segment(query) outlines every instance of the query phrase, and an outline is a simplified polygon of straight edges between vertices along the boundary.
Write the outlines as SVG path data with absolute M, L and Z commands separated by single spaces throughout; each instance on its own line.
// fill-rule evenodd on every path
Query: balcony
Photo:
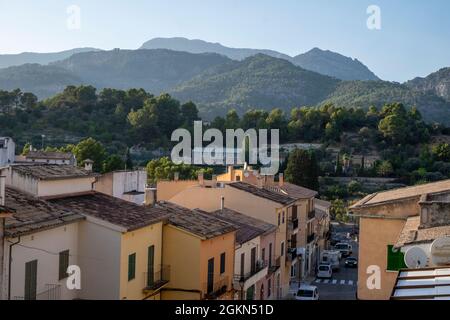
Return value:
M 278 257 L 268 263 L 268 274 L 270 274 L 274 273 L 280 268 L 281 264 L 281 257 Z
M 310 220 L 311 220 L 315 218 L 315 210 L 313 210 L 309 212 L 307 216 L 309 221 Z
M 288 230 L 290 233 L 294 233 L 298 231 L 299 225 L 299 221 L 296 217 L 295 219 L 290 218 L 288 222 Z
M 288 248 L 286 254 L 286 264 L 288 264 L 294 262 L 297 258 L 298 257 L 297 253 L 297 249 L 295 248 Z
M 219 298 L 223 295 L 228 291 L 229 281 L 229 276 L 224 276 L 226 277 L 222 277 L 217 281 L 213 283 L 209 286 L 207 282 L 206 281 L 203 285 L 204 299 L 209 300 L 214 300 Z
M 268 262 L 266 261 L 258 261 L 255 265 L 250 272 L 246 273 L 243 275 L 239 275 L 239 274 L 234 276 L 234 284 L 235 288 L 240 288 L 242 284 L 245 290 L 246 289 L 257 282 L 258 281 L 265 277 L 268 273 Z
M 143 291 L 146 292 L 152 292 L 158 290 L 167 284 L 170 280 L 170 266 L 164 265 L 160 265 L 157 269 L 158 271 L 151 273 L 147 273 L 149 272 L 144 273 L 144 287 Z
M 45 285 L 46 289 L 45 290 L 41 292 L 36 294 L 34 297 L 32 295 L 31 297 L 17 296 L 14 297 L 14 300 L 60 300 L 61 298 L 61 285 L 57 284 L 47 284 Z
M 316 239 L 316 235 L 317 234 L 313 233 L 308 236 L 307 237 L 307 242 L 308 244 L 312 242 Z

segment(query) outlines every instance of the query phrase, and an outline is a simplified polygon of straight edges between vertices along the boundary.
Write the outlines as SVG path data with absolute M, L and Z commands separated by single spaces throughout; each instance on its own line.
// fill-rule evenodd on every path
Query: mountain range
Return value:
M 202 116 L 210 119 L 217 115 L 222 115 L 232 107 L 242 112 L 251 108 L 271 109 L 277 107 L 287 111 L 296 106 L 317 105 L 329 102 L 348 107 L 353 106 L 367 108 L 371 105 L 379 106 L 392 102 L 402 102 L 408 106 L 417 106 L 426 120 L 450 123 L 450 68 L 443 69 L 425 78 L 417 78 L 403 84 L 382 81 L 359 61 L 333 52 L 315 49 L 294 58 L 271 50 L 236 49 L 197 40 L 159 38 L 146 42 L 139 50 L 120 50 L 103 51 L 84 49 L 74 49 L 74 53 L 65 52 L 62 59 L 56 58 L 59 54 L 50 54 L 41 64 L 29 63 L 0 69 L 0 89 L 11 90 L 17 88 L 35 93 L 41 98 L 49 97 L 61 91 L 67 85 L 91 84 L 99 89 L 107 87 L 122 89 L 138 87 L 155 94 L 167 91 L 182 101 L 192 100 L 199 106 Z M 4 63 L 0 54 L 0 64 Z

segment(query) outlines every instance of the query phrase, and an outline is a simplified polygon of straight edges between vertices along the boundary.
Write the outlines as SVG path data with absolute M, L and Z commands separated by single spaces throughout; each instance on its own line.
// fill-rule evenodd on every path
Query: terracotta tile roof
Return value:
M 242 244 L 251 240 L 261 235 L 276 231 L 277 230 L 277 226 L 267 223 L 258 219 L 253 218 L 240 213 L 230 209 L 225 208 L 222 210 L 218 210 L 211 213 L 211 214 L 220 219 L 232 223 L 238 229 L 236 233 L 236 243 Z
M 315 197 L 318 193 L 319 192 L 300 186 L 291 183 L 285 182 L 281 188 L 280 186 L 280 189 L 290 196 L 297 199 L 307 199 Z
M 73 158 L 73 154 L 71 153 L 58 152 L 40 151 L 30 151 L 26 154 L 26 158 L 33 159 L 42 159 L 63 160 L 70 160 Z
M 84 217 L 80 215 L 60 208 L 46 201 L 31 197 L 19 191 L 7 187 L 5 191 L 5 202 L 9 208 L 14 210 L 12 218 L 6 218 L 5 229 L 6 236 L 11 237 L 33 233 L 39 231 L 56 227 L 84 219 Z
M 161 208 L 140 206 L 124 200 L 96 192 L 88 194 L 49 200 L 49 202 L 67 210 L 81 214 L 94 217 L 124 228 L 128 231 L 132 231 L 153 224 L 166 220 L 168 217 L 168 211 Z
M 266 187 L 264 188 L 260 188 L 251 184 L 246 183 L 242 182 L 235 182 L 227 185 L 228 186 L 250 193 L 254 195 L 283 205 L 287 205 L 292 203 L 296 201 L 296 198 L 290 196 L 281 192 Z
M 181 228 L 202 238 L 209 239 L 213 238 L 232 232 L 236 231 L 236 227 L 233 224 L 220 219 L 212 215 L 200 210 L 192 210 L 167 202 L 159 202 L 157 206 L 170 212 L 169 223 L 174 226 Z
M 53 180 L 84 177 L 96 176 L 97 174 L 91 172 L 75 166 L 69 165 L 40 164 L 32 164 L 28 165 L 15 165 L 11 166 L 13 171 L 17 172 L 22 175 L 27 175 L 42 180 Z
M 450 225 L 446 226 L 442 226 L 424 229 L 420 228 L 420 216 L 415 216 L 407 219 L 407 220 L 400 234 L 395 247 L 399 248 L 405 245 L 412 244 L 429 243 L 441 237 L 450 236 Z
M 409 187 L 396 189 L 377 193 L 368 196 L 359 201 L 352 206 L 351 209 L 355 209 L 366 206 L 373 205 L 381 204 L 386 202 L 418 197 L 425 194 L 440 193 L 438 192 L 450 191 L 450 179 L 442 181 Z

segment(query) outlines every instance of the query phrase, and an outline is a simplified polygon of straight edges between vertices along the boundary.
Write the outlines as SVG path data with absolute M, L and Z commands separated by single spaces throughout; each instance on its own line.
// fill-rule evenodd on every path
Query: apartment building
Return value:
M 163 230 L 163 263 L 171 266 L 171 278 L 169 283 L 162 292 L 161 298 L 165 300 L 213 300 L 232 299 L 234 295 L 233 281 L 234 273 L 234 255 L 236 236 L 236 227 L 232 224 L 199 210 L 191 210 L 172 203 L 160 202 L 155 207 L 163 209 L 170 213 L 168 221 Z
M 211 214 L 220 219 L 231 223 L 237 227 L 236 238 L 234 276 L 235 299 L 246 300 L 272 300 L 274 297 L 275 272 L 279 269 L 279 265 L 274 259 L 273 252 L 277 227 L 276 226 L 224 207 L 211 213 Z
M 229 209 L 233 210 L 277 226 L 276 239 L 273 252 L 274 258 L 280 267 L 275 276 L 275 297 L 281 299 L 288 294 L 290 281 L 300 281 L 300 275 L 304 272 L 302 266 L 308 252 L 302 252 L 298 244 L 304 238 L 304 243 L 312 243 L 315 237 L 312 227 L 306 231 L 307 222 L 314 219 L 314 210 L 313 197 L 307 201 L 289 196 L 277 188 L 265 187 L 260 179 L 258 186 L 242 182 L 221 183 L 216 181 L 205 181 L 201 175 L 198 181 L 162 181 L 157 183 L 158 200 L 166 200 L 191 209 L 199 208 L 208 212 L 212 212 L 221 208 L 221 199 L 225 198 L 225 206 Z M 304 228 L 300 228 L 300 219 L 304 224 Z M 303 236 L 298 236 L 301 230 Z
M 15 160 L 15 147 L 16 147 L 15 143 L 13 139 L 9 137 L 0 137 L 0 167 L 8 165 L 14 162 Z
M 371 194 L 350 207 L 351 213 L 360 219 L 359 257 L 358 278 L 358 298 L 366 300 L 386 300 L 390 298 L 400 270 L 406 267 L 404 256 L 409 247 L 420 245 L 425 253 L 431 255 L 429 248 L 430 244 L 437 238 L 450 235 L 447 219 L 449 215 L 448 202 L 450 198 L 450 180 L 443 181 Z M 377 276 L 381 279 L 379 283 L 373 281 Z
M 145 190 L 147 179 L 147 174 L 145 170 L 122 170 L 120 171 L 116 171 L 104 174 L 98 177 L 95 183 L 94 188 L 96 191 L 134 203 L 139 205 L 143 205 L 145 201 Z

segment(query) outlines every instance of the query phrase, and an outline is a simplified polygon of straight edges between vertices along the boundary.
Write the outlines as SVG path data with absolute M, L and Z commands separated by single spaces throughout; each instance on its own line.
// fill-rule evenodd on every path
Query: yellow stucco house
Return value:
M 155 206 L 170 213 L 168 222 L 163 229 L 163 263 L 171 266 L 171 278 L 169 284 L 162 290 L 161 299 L 168 300 L 232 299 L 233 295 L 234 255 L 236 229 L 234 225 L 199 210 L 192 210 L 167 202 L 160 202 Z

